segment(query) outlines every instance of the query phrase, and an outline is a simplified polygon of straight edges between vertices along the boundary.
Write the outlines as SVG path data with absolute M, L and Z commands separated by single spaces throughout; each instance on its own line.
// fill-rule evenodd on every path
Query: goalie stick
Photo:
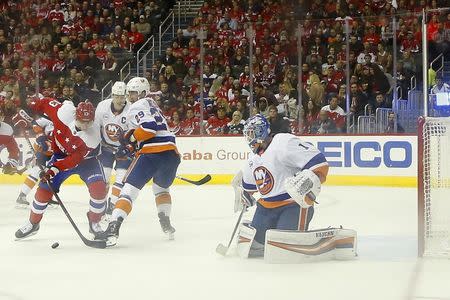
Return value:
M 51 183 L 52 182 L 48 182 L 48 187 L 49 185 L 50 190 L 54 195 L 61 208 L 71 224 L 74 229 L 85 245 L 89 247 L 102 249 L 106 248 L 106 241 L 102 240 L 90 240 L 85 237 L 81 232 L 70 215 L 68 211 L 58 195 L 54 190 Z M 26 140 L 28 145 L 33 151 L 34 155 L 36 154 L 34 149 L 28 137 L 25 137 Z M 39 167 L 41 171 L 44 171 L 44 167 L 38 164 Z
M 216 248 L 216 252 L 225 257 L 231 245 L 232 241 L 233 241 L 238 228 L 242 219 L 244 213 L 247 209 L 247 206 L 244 205 L 241 211 L 238 219 L 235 226 L 230 239 L 227 246 L 223 245 L 222 243 L 218 244 Z
M 212 177 L 211 176 L 210 174 L 206 174 L 202 179 L 198 180 L 192 180 L 179 176 L 177 176 L 175 177 L 183 181 L 199 186 L 204 184 L 210 181 Z

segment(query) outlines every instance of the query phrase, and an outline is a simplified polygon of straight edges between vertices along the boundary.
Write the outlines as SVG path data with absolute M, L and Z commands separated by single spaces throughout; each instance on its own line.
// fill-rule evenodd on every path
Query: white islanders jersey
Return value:
M 128 130 L 128 126 L 127 115 L 131 105 L 127 100 L 126 104 L 121 113 L 115 114 L 112 110 L 112 99 L 110 98 L 104 100 L 99 103 L 96 109 L 95 114 L 95 119 L 101 127 L 101 131 L 102 145 L 113 149 L 117 149 L 120 145 L 120 139 L 123 135 Z
M 172 150 L 177 151 L 174 132 L 173 134 L 169 128 L 166 120 L 162 112 L 156 103 L 152 98 L 146 97 L 141 99 L 140 99 L 131 105 L 128 115 L 128 121 L 129 130 L 134 129 L 135 133 L 134 134 L 139 143 L 139 153 L 155 153 Z M 150 138 L 142 139 L 138 139 L 135 134 L 140 131 L 145 133 Z
M 329 167 L 324 155 L 315 147 L 311 144 L 303 141 L 294 135 L 286 133 L 279 133 L 274 136 L 272 141 L 268 147 L 261 155 L 255 154 L 249 158 L 243 170 L 243 181 L 242 183 L 244 190 L 251 192 L 258 191 L 261 195 L 260 204 L 268 208 L 274 208 L 293 203 L 291 197 L 286 191 L 284 187 L 284 183 L 287 178 L 293 176 L 298 172 L 304 169 L 309 169 L 313 170 L 322 167 Z

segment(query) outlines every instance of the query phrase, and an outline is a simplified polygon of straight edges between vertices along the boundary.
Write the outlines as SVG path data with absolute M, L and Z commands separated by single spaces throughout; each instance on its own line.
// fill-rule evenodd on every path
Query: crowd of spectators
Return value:
M 316 134 L 346 132 L 346 116 L 351 115 L 351 122 L 360 116 L 374 114 L 377 108 L 391 108 L 395 79 L 400 87 L 399 95 L 405 98 L 413 75 L 419 83 L 421 79 L 421 25 L 420 15 L 422 8 L 434 9 L 444 5 L 446 1 L 401 0 L 394 3 L 389 0 L 367 1 L 299 0 L 295 1 L 255 0 L 209 0 L 204 2 L 197 16 L 188 27 L 179 29 L 171 44 L 146 74 L 155 90 L 166 90 L 159 101 L 168 120 L 176 119 L 173 129 L 180 134 L 198 133 L 202 118 L 205 133 L 216 135 L 231 133 L 241 133 L 242 128 L 239 124 L 248 117 L 250 110 L 267 116 L 271 122 L 273 131 Z M 430 57 L 448 50 L 448 38 L 450 34 L 450 11 L 431 13 L 428 25 L 428 37 L 430 45 Z M 350 27 L 350 102 L 347 109 L 345 22 L 348 18 Z M 302 87 L 298 87 L 298 65 L 297 32 L 299 21 L 303 28 L 302 41 Z M 197 37 L 202 28 L 206 33 L 203 77 L 204 90 L 200 92 L 200 42 Z M 397 55 L 396 74 L 393 74 L 393 38 L 392 21 L 394 14 L 397 19 Z M 248 28 L 254 28 L 253 57 L 249 55 Z M 250 102 L 250 59 L 253 67 L 253 107 Z M 204 100 L 204 106 L 202 111 L 199 101 L 202 92 Z M 299 93 L 303 102 L 299 107 Z M 300 125 L 298 119 L 304 120 Z
M 114 1 L 92 0 L 88 1 L 76 0 L 26 0 L 22 1 L 0 1 L 0 102 L 6 113 L 6 119 L 12 116 L 19 107 L 25 107 L 27 97 L 34 94 L 38 88 L 40 94 L 57 98 L 61 100 L 72 100 L 75 104 L 86 99 L 96 103 L 100 100 L 100 91 L 108 81 L 118 79 L 120 68 L 133 57 L 135 52 L 146 39 L 157 31 L 161 18 L 166 16 L 175 1 L 159 0 L 118 0 Z
M 391 108 L 395 78 L 403 99 L 407 93 L 413 75 L 421 81 L 421 26 L 420 13 L 423 8 L 435 9 L 446 5 L 444 0 L 365 0 L 206 0 L 191 24 L 178 30 L 174 39 L 145 75 L 151 83 L 151 91 L 156 97 L 173 130 L 178 134 L 197 134 L 201 132 L 213 135 L 241 134 L 244 122 L 252 113 L 260 113 L 268 117 L 273 131 L 316 134 L 346 132 L 348 119 L 356 120 L 358 116 L 375 114 L 377 108 Z M 41 94 L 76 103 L 85 99 L 95 102 L 99 100 L 99 91 L 107 81 L 118 79 L 118 71 L 148 37 L 155 33 L 159 23 L 173 5 L 175 1 L 159 0 L 123 0 L 109 1 L 99 0 L 83 1 L 30 0 L 26 1 L 8 1 L 0 7 L 0 102 L 8 116 L 14 113 L 38 87 Z M 450 13 L 447 9 L 429 14 L 428 33 L 430 57 L 449 51 Z M 347 19 L 350 29 L 350 87 L 346 86 L 346 57 L 345 24 Z M 397 61 L 394 75 L 392 18 L 395 14 L 397 22 Z M 204 69 L 200 71 L 200 41 L 198 37 L 201 28 L 207 34 L 204 40 Z M 302 40 L 301 63 L 299 67 L 297 31 L 302 24 Z M 254 37 L 250 42 L 248 37 L 249 29 L 253 29 Z M 298 67 L 302 70 L 301 86 L 298 77 Z M 249 42 L 253 45 L 253 57 L 249 54 Z M 200 73 L 205 87 L 200 91 Z M 204 99 L 204 106 L 200 105 L 200 94 Z M 253 96 L 250 88 L 251 80 L 253 84 Z

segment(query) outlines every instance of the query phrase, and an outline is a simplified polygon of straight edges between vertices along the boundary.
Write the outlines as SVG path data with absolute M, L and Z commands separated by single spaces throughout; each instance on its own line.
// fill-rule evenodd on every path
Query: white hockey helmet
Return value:
M 112 95 L 125 96 L 126 94 L 126 89 L 127 87 L 125 83 L 121 81 L 116 81 L 112 87 L 111 93 Z
M 137 92 L 138 96 L 138 100 L 139 99 L 145 97 L 150 91 L 150 85 L 147 79 L 143 77 L 133 77 L 127 84 L 127 93 L 133 92 Z M 135 100 L 129 99 L 133 102 L 136 101 L 137 99 L 132 99 Z
M 114 106 L 114 109 L 118 111 L 123 109 L 123 108 L 126 104 L 126 85 L 124 82 L 120 81 L 116 81 L 112 87 L 112 102 Z

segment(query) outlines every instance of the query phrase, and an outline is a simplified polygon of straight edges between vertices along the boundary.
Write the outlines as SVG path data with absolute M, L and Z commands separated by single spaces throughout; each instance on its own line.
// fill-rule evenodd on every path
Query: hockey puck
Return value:
M 50 246 L 54 249 L 56 249 L 59 245 L 59 243 L 57 242 L 54 243 Z

